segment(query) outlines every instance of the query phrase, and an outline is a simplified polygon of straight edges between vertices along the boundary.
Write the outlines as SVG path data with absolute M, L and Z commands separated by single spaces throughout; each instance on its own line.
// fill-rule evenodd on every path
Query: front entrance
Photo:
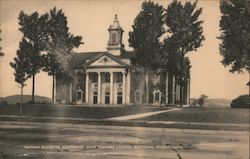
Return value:
M 93 92 L 93 104 L 97 104 L 98 100 L 98 93 L 97 92 Z
M 156 104 L 157 105 L 161 103 L 161 99 L 162 93 L 157 87 L 153 92 L 152 95 L 153 93 L 153 104 Z
M 76 95 L 76 104 L 82 104 L 82 100 L 83 92 L 80 88 L 80 86 L 77 90 Z
M 110 92 L 105 92 L 105 104 L 110 104 Z
M 123 101 L 122 96 L 122 92 L 118 92 L 117 95 L 117 104 L 122 104 L 122 99 Z

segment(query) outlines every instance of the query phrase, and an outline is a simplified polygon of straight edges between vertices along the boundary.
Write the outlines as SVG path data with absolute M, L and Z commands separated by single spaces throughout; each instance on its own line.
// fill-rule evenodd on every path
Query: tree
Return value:
M 19 26 L 20 24 L 19 30 L 23 33 L 23 37 L 25 40 L 29 45 L 29 47 L 30 51 L 25 53 L 29 55 L 29 61 L 30 67 L 31 68 L 26 70 L 28 75 L 32 77 L 32 102 L 34 102 L 35 86 L 35 76 L 40 70 L 43 64 L 43 59 L 41 55 L 42 51 L 45 51 L 46 47 L 46 42 L 47 44 L 48 38 L 46 32 L 46 28 L 48 20 L 48 14 L 46 14 L 39 16 L 38 12 L 35 12 L 29 15 L 24 13 L 25 12 L 21 11 L 18 18 L 19 20 Z
M 64 14 L 62 10 L 57 10 L 55 7 L 54 9 L 50 11 L 48 24 L 47 31 L 49 37 L 49 41 L 47 47 L 47 54 L 43 57 L 45 57 L 45 64 L 43 70 L 49 73 L 48 74 L 48 75 L 52 75 L 52 100 L 53 102 L 55 98 L 54 95 L 55 79 L 55 75 L 68 71 L 69 62 L 71 58 L 71 55 L 73 48 L 78 47 L 82 42 L 81 43 L 82 37 L 80 36 L 73 36 L 70 32 L 69 34 L 69 29 L 67 25 L 67 18 Z
M 180 95 L 182 98 L 183 94 L 183 89 L 182 89 L 184 81 L 184 69 L 185 65 L 184 60 L 185 62 L 185 57 L 184 57 L 188 52 L 195 51 L 200 47 L 203 40 L 205 39 L 203 35 L 203 30 L 202 25 L 203 21 L 199 20 L 199 16 L 200 16 L 202 12 L 202 8 L 197 8 L 197 1 L 193 3 L 189 2 L 185 2 L 184 6 L 180 1 L 174 0 L 168 7 L 166 11 L 165 20 L 166 18 L 166 24 L 168 28 L 167 31 L 169 34 L 166 38 L 171 38 L 171 42 L 172 46 L 168 46 L 174 51 L 176 55 L 175 56 L 179 61 L 180 59 L 180 69 L 181 73 L 179 75 L 183 77 L 180 77 L 180 84 L 181 88 Z M 181 105 L 183 104 L 183 100 L 181 97 Z M 170 43 L 166 44 L 167 45 Z
M 20 99 L 20 116 L 22 113 L 23 95 L 23 89 L 26 85 L 25 83 L 28 78 L 30 78 L 31 75 L 27 73 L 30 68 L 30 56 L 26 53 L 30 53 L 32 50 L 32 46 L 23 38 L 21 42 L 19 44 L 19 51 L 18 49 L 16 55 L 18 56 L 14 58 L 14 62 L 10 62 L 10 65 L 14 70 L 15 81 L 18 83 L 20 88 L 21 88 Z
M 171 104 L 175 104 L 175 98 L 174 94 L 175 90 L 175 82 L 176 76 L 180 71 L 180 59 L 177 55 L 177 51 L 175 46 L 175 42 L 174 42 L 172 37 L 169 37 L 164 39 L 163 44 L 161 50 L 161 54 L 159 54 L 159 60 L 162 66 L 160 67 L 165 68 L 166 76 L 166 99 L 168 99 L 168 101 L 166 101 L 166 104 L 171 103 Z
M 143 2 L 142 5 L 142 9 L 135 19 L 133 26 L 132 24 L 133 31 L 129 32 L 129 45 L 134 48 L 135 55 L 133 59 L 132 57 L 132 61 L 135 65 L 136 64 L 145 68 L 146 84 L 146 103 L 148 103 L 149 94 L 148 81 L 148 72 L 150 69 L 154 69 L 158 62 L 157 61 L 157 54 L 158 54 L 160 50 L 160 46 L 161 46 L 159 41 L 161 36 L 162 36 L 165 31 L 163 27 L 164 21 L 163 15 L 164 11 L 164 8 L 157 3 L 156 4 L 153 2 L 149 1 L 147 2 Z
M 179 56 L 176 44 L 172 37 L 167 37 L 169 38 L 165 38 L 163 42 L 161 53 L 159 56 L 159 64 L 160 62 L 162 68 L 165 68 L 166 74 L 166 80 L 168 88 L 166 88 L 166 92 L 172 92 L 172 94 L 170 93 L 171 94 L 166 93 L 166 99 L 169 99 L 169 102 L 173 104 L 174 104 L 174 94 L 175 90 L 174 89 L 175 81 L 180 84 L 183 79 L 183 82 L 187 82 L 187 81 L 190 77 L 190 67 L 191 69 L 190 61 L 188 57 L 184 57 L 184 61 L 182 61 L 182 60 L 181 56 Z M 182 67 L 183 65 L 183 70 L 182 71 Z
M 249 0 L 222 0 L 220 4 L 220 8 L 222 15 L 220 22 L 220 26 L 221 34 L 219 38 L 222 42 L 220 45 L 220 53 L 223 58 L 222 63 L 225 67 L 230 66 L 231 67 L 230 72 L 242 72 L 244 69 L 250 72 L 250 35 L 250 4 Z
M 0 47 L 0 57 L 6 55 L 2 52 L 2 47 Z M 3 40 L 0 38 L 0 42 Z M 1 34 L 1 29 L 0 29 L 0 34 Z M 1 37 L 1 36 L 0 37 Z

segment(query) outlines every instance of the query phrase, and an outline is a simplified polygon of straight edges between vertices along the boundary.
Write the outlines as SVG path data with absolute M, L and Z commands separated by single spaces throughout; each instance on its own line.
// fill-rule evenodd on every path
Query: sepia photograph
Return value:
M 250 75 L 250 0 L 0 0 L 0 159 L 202 159 L 250 159 L 250 140 Z

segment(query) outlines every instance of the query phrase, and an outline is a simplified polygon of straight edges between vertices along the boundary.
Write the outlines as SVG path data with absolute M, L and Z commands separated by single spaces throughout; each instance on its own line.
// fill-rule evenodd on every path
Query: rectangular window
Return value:
M 118 83 L 122 83 L 123 78 L 123 74 L 122 73 L 118 73 L 117 76 L 117 78 L 116 82 Z
M 78 92 L 77 93 L 77 100 L 81 100 L 82 94 L 80 91 Z
M 109 104 L 110 102 L 110 92 L 105 92 L 105 104 Z
M 105 73 L 104 76 L 104 82 L 108 83 L 109 81 L 110 83 L 110 74 L 109 73 Z
M 93 104 L 97 104 L 98 99 L 98 95 L 97 92 L 93 92 Z
M 98 81 L 98 74 L 94 73 L 93 75 L 92 73 L 91 79 L 92 84 L 93 83 L 97 83 Z

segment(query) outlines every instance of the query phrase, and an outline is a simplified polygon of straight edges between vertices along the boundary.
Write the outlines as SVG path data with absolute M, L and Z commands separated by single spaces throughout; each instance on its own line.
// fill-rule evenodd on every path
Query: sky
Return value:
M 107 46 L 108 36 L 108 27 L 113 21 L 115 14 L 117 14 L 120 24 L 124 28 L 123 41 L 126 50 L 132 50 L 128 45 L 128 34 L 132 29 L 133 21 L 140 11 L 142 2 L 144 2 L 140 0 L 72 0 L 68 1 L 64 0 L 0 0 L 0 12 L 1 36 L 2 40 L 0 44 L 3 47 L 4 57 L 0 57 L 0 97 L 18 94 L 20 93 L 20 89 L 14 80 L 13 71 L 9 64 L 16 55 L 16 51 L 22 36 L 18 29 L 18 16 L 21 10 L 29 14 L 37 11 L 41 14 L 47 12 L 55 7 L 62 9 L 67 17 L 70 32 L 75 35 L 81 35 L 85 44 L 76 49 L 75 52 L 105 51 Z M 202 7 L 203 11 L 200 19 L 204 21 L 203 25 L 205 40 L 200 48 L 195 52 L 187 53 L 191 61 L 191 98 L 196 98 L 205 93 L 210 98 L 219 98 L 232 99 L 242 94 L 248 94 L 248 88 L 246 85 L 249 79 L 249 74 L 245 73 L 241 74 L 235 73 L 229 73 L 229 68 L 225 68 L 221 63 L 222 58 L 219 52 L 220 39 L 216 38 L 220 35 L 219 23 L 220 19 L 219 0 L 198 0 L 198 7 Z M 36 77 L 36 82 L 35 89 L 36 95 L 51 97 L 52 87 L 52 78 L 42 71 Z M 24 94 L 31 94 L 32 85 L 31 80 L 27 80 L 27 85 L 24 89 Z M 157 2 L 166 8 L 171 1 L 169 0 L 158 0 Z

